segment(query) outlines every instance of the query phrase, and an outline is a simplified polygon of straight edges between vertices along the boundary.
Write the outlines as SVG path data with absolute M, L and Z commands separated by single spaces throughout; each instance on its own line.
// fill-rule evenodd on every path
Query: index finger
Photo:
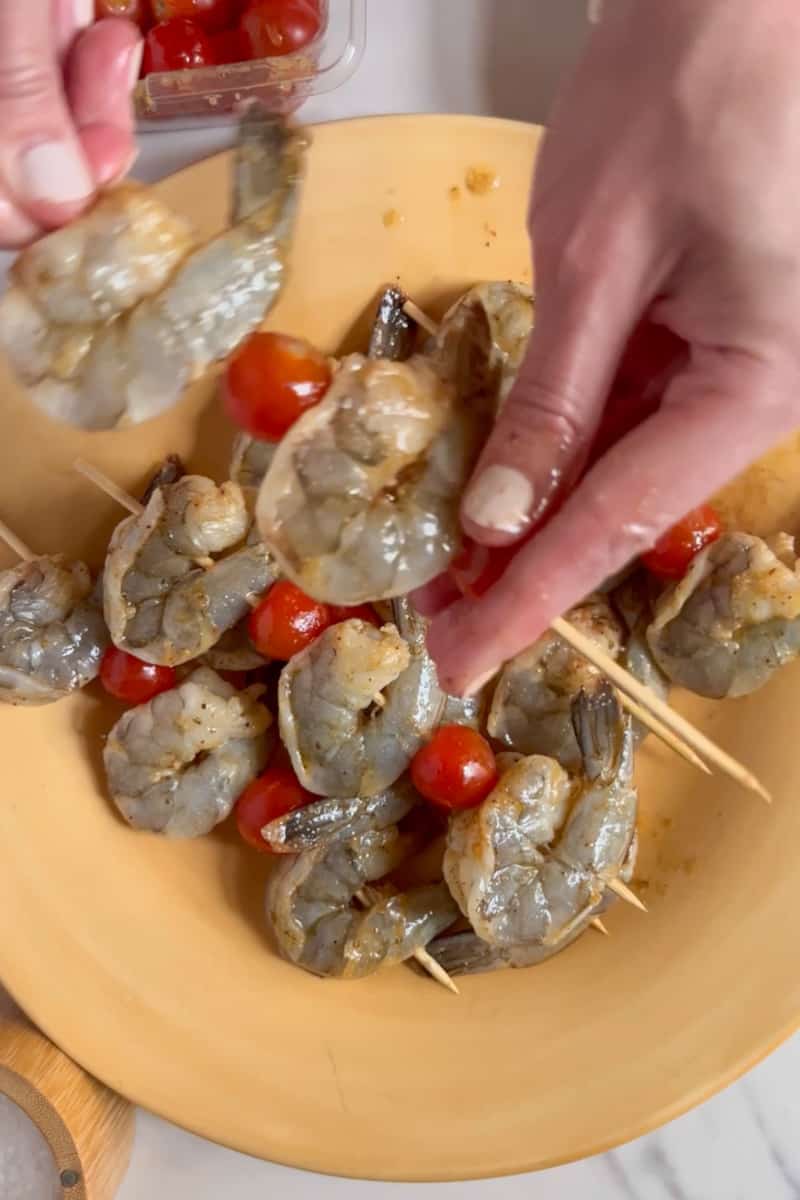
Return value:
M 438 666 L 441 684 L 454 695 L 474 692 L 503 663 L 536 640 L 556 616 L 561 615 L 637 555 L 647 550 L 670 526 L 800 424 L 795 372 L 734 352 L 703 350 L 696 352 L 690 368 L 671 383 L 661 409 L 617 444 L 594 466 L 551 521 L 522 546 L 503 576 L 480 601 L 460 600 L 435 617 L 428 632 L 428 647 Z

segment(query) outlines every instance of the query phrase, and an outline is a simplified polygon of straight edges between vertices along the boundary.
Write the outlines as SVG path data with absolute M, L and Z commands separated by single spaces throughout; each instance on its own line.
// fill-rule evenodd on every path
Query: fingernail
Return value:
M 94 0 L 73 0 L 73 15 L 74 25 L 76 30 L 81 30 L 88 27 L 93 23 L 95 14 L 94 9 Z
M 144 47 L 144 43 L 140 40 L 136 45 L 131 48 L 129 66 L 129 85 L 131 91 L 138 84 L 141 67 Z
M 71 141 L 50 141 L 37 144 L 22 154 L 20 161 L 20 185 L 23 195 L 31 200 L 59 204 L 66 204 L 85 200 L 93 193 L 94 187 L 88 168 L 80 151 Z
M 525 475 L 514 468 L 495 464 L 486 468 L 468 490 L 463 503 L 463 513 L 469 520 L 485 528 L 511 534 L 523 533 L 529 523 L 534 496 L 532 485 Z
M 499 668 L 496 668 L 484 673 L 468 683 L 463 691 L 464 698 L 472 698 L 486 686 L 495 676 L 498 672 Z

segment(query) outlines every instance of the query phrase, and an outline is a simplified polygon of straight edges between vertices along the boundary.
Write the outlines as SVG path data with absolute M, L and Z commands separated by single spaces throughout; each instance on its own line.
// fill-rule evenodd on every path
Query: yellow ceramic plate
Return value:
M 641 753 L 642 840 L 638 888 L 650 906 L 649 916 L 620 905 L 607 917 L 611 938 L 591 934 L 540 969 L 466 979 L 458 999 L 405 966 L 356 984 L 320 981 L 278 960 L 267 945 L 261 913 L 266 861 L 242 847 L 230 828 L 195 843 L 176 844 L 128 831 L 103 796 L 100 746 L 117 712 L 98 690 L 40 710 L 3 709 L 0 718 L 0 976 L 43 1029 L 86 1067 L 132 1099 L 199 1133 L 256 1155 L 320 1171 L 385 1179 L 440 1180 L 515 1172 L 571 1160 L 634 1137 L 701 1100 L 755 1062 L 795 1027 L 800 1011 L 800 909 L 797 669 L 787 669 L 756 698 L 719 705 L 687 700 L 683 710 L 753 767 L 777 797 L 770 810 L 723 779 L 704 779 L 651 741 Z M 461 117 L 399 118 L 337 124 L 316 130 L 290 286 L 271 323 L 333 349 L 363 345 L 368 311 L 381 284 L 394 278 L 434 310 L 479 278 L 529 278 L 524 213 L 538 130 L 515 124 Z M 134 432 L 90 436 L 54 427 L 34 411 L 3 373 L 0 513 L 36 550 L 86 554 L 97 564 L 119 512 L 70 469 L 77 454 L 91 459 L 135 492 L 160 454 L 177 450 L 196 468 L 224 469 L 232 434 L 205 384 L 174 413 Z M 726 510 L 756 530 L 797 523 L 800 494 L 797 447 L 792 445 L 728 495 Z M 227 206 L 228 161 L 218 157 L 165 182 L 160 193 L 209 234 L 221 226 Z M 471 167 L 495 179 L 497 187 L 477 195 L 466 186 Z

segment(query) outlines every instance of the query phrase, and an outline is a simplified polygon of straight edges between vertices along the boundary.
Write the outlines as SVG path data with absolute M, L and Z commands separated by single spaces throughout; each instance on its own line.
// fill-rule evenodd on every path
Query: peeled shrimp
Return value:
M 489 797 L 479 807 L 450 817 L 443 871 L 453 896 L 479 938 L 500 951 L 499 958 L 513 965 L 536 960 L 540 952 L 559 947 L 588 921 L 602 900 L 606 885 L 619 876 L 630 855 L 636 832 L 637 798 L 633 782 L 633 737 L 629 719 L 623 716 L 611 687 L 602 681 L 591 692 L 581 691 L 573 706 L 576 734 L 582 752 L 583 772 L 571 777 L 554 759 L 538 755 L 520 759 L 505 772 Z
M 266 120 L 253 110 L 242 119 L 236 169 L 236 197 L 233 227 L 198 248 L 185 224 L 146 190 L 129 185 L 109 191 L 90 212 L 67 228 L 52 233 L 21 254 L 14 269 L 12 287 L 0 303 L 0 343 L 36 404 L 53 417 L 88 430 L 142 422 L 173 406 L 185 388 L 213 362 L 226 356 L 261 322 L 281 291 L 302 163 L 302 142 L 277 119 Z
M 488 719 L 488 732 L 510 749 L 526 755 L 539 754 L 553 757 L 568 771 L 580 766 L 581 754 L 572 722 L 572 704 L 581 688 L 593 686 L 600 677 L 598 670 L 553 632 L 547 632 L 533 645 L 505 665 L 495 688 Z M 569 612 L 568 620 L 613 658 L 618 658 L 624 643 L 624 630 L 605 595 L 593 595 Z
M 16 705 L 39 705 L 56 701 L 85 686 L 97 676 L 108 638 L 99 600 L 94 592 L 88 568 L 81 561 L 70 561 L 61 556 L 42 556 L 0 572 L 0 701 Z
M 123 714 L 110 733 L 103 753 L 110 793 L 123 818 L 136 829 L 154 831 L 174 837 L 197 837 L 209 832 L 230 813 L 238 796 L 264 767 L 269 750 L 264 735 L 273 718 L 250 691 L 238 691 L 208 668 L 197 668 L 182 684 Z
M 430 352 L 440 365 L 444 376 L 455 383 L 460 393 L 466 396 L 484 394 L 496 408 L 501 407 L 513 384 L 524 357 L 534 320 L 534 302 L 530 289 L 520 284 L 504 281 L 477 284 L 457 301 L 445 316 Z
M 392 624 L 379 630 L 361 620 L 349 620 L 327 629 L 312 645 L 292 658 L 282 671 L 279 686 L 279 714 L 281 735 L 301 784 L 313 792 L 328 796 L 372 796 L 387 789 L 401 776 L 438 721 L 445 703 L 430 656 L 408 645 Z
M 124 519 L 112 535 L 104 575 L 104 605 L 106 621 L 115 645 L 149 662 L 176 666 L 204 654 L 248 613 L 251 601 L 264 593 L 276 576 L 263 547 L 255 541 L 241 546 L 252 523 L 242 488 L 230 482 L 218 486 L 208 478 L 190 475 L 154 492 L 142 514 Z M 215 561 L 209 557 L 238 547 L 234 552 Z
M 223 634 L 220 638 L 203 656 L 203 662 L 216 671 L 246 672 L 256 670 L 266 665 L 269 661 L 255 649 L 249 635 L 246 619 Z
M 352 979 L 363 978 L 382 966 L 405 961 L 450 925 L 459 913 L 444 883 L 418 887 L 404 893 L 381 896 L 362 910 L 354 900 L 365 885 L 384 878 L 404 861 L 416 846 L 416 838 L 399 830 L 398 823 L 412 809 L 418 797 L 406 782 L 369 800 L 322 800 L 273 823 L 263 830 L 267 844 L 282 852 L 297 851 L 296 856 L 282 858 L 267 883 L 266 918 L 282 955 L 317 975 Z
M 792 538 L 782 534 L 769 545 L 760 538 L 742 532 L 726 533 L 696 556 L 683 579 L 663 593 L 656 605 L 654 618 L 647 631 L 647 639 L 656 662 L 671 681 L 709 698 L 742 697 L 762 686 L 779 667 L 795 659 L 800 651 L 800 575 Z
M 245 488 L 259 489 L 274 456 L 278 443 L 257 439 L 245 433 L 239 433 L 235 439 L 233 447 L 230 468 L 230 479 Z
M 466 407 L 430 362 L 418 355 L 403 363 L 353 355 L 343 361 L 324 400 L 300 418 L 281 442 L 262 486 L 256 516 L 264 541 L 288 577 L 316 599 L 347 606 L 405 594 L 444 571 L 460 545 L 458 501 L 488 427 L 481 406 Z

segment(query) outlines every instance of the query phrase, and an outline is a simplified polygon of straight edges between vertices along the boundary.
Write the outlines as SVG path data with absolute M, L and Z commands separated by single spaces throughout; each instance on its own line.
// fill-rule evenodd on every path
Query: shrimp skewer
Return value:
M 629 719 L 623 716 L 612 689 L 603 680 L 590 694 L 582 690 L 572 706 L 583 765 L 580 774 L 571 777 L 554 759 L 543 756 L 522 757 L 506 770 L 491 795 L 477 808 L 450 817 L 443 871 L 452 893 L 476 935 L 489 949 L 484 950 L 463 938 L 455 949 L 464 957 L 464 969 L 485 969 L 498 965 L 521 966 L 540 961 L 571 942 L 588 925 L 602 905 L 606 888 L 632 869 L 635 858 L 637 798 L 633 782 L 633 736 Z M 446 955 L 447 968 L 457 970 L 458 964 L 451 954 Z M 436 945 L 431 952 L 441 961 Z
M 186 475 L 152 490 L 146 508 L 116 486 L 102 473 L 79 461 L 75 467 L 134 513 L 116 527 L 109 546 L 104 575 L 104 612 L 114 644 L 141 659 L 161 665 L 179 665 L 204 655 L 243 620 L 253 603 L 269 588 L 277 575 L 255 535 L 244 491 L 236 484 L 228 482 L 219 487 L 206 477 Z
M 37 556 L 4 522 L 0 522 L 0 536 L 22 560 L 17 566 L 0 572 L 0 702 L 16 705 L 39 705 L 55 702 L 84 687 L 97 676 L 108 640 L 98 596 L 87 567 L 82 561 L 70 561 L 62 556 Z
M 124 819 L 135 828 L 183 838 L 205 835 L 229 815 L 239 795 L 263 768 L 269 752 L 265 735 L 273 718 L 257 700 L 257 688 L 239 692 L 208 668 L 199 667 L 177 687 L 162 693 L 147 703 L 126 711 L 109 734 L 103 756 L 111 796 Z
M 104 429 L 144 421 L 175 405 L 185 387 L 200 376 L 210 364 L 228 354 L 259 325 L 281 291 L 302 166 L 304 142 L 277 118 L 266 118 L 254 105 L 241 120 L 234 176 L 234 225 L 205 245 L 197 246 L 187 226 L 147 191 L 130 185 L 106 193 L 92 210 L 70 226 L 50 234 L 21 254 L 12 272 L 14 283 L 0 303 L 0 342 L 36 405 L 53 417 L 85 429 Z
M 415 847 L 415 838 L 398 830 L 398 824 L 415 804 L 417 795 L 405 783 L 369 800 L 323 800 L 266 826 L 262 834 L 271 847 L 285 854 L 295 849 L 297 856 L 280 861 L 267 887 L 266 907 L 268 924 L 283 955 L 317 975 L 341 978 L 363 978 L 383 966 L 407 960 L 456 920 L 458 910 L 444 884 L 425 885 L 400 894 L 374 896 L 367 892 L 368 908 L 359 910 L 354 901 L 363 888 L 394 870 Z

